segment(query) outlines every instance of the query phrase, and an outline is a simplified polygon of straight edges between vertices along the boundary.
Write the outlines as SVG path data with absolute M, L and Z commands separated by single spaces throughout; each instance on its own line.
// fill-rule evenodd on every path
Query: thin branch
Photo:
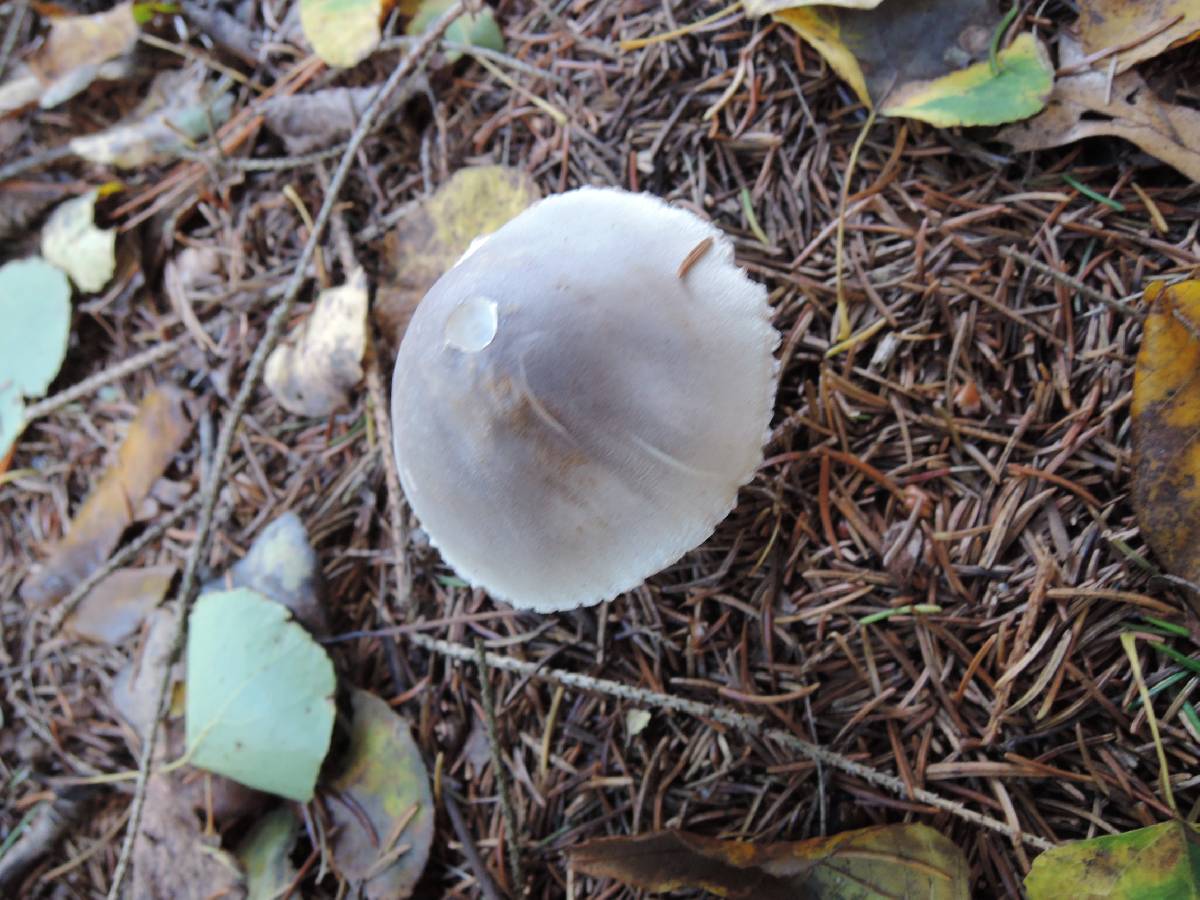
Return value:
M 193 543 L 187 558 L 177 597 L 180 613 L 171 655 L 171 660 L 178 659 L 185 640 L 188 616 L 195 589 L 200 561 L 207 552 L 217 496 L 239 422 L 260 382 L 267 359 L 280 338 L 295 302 L 307 278 L 307 273 L 341 190 L 354 163 L 355 155 L 372 128 L 389 95 L 409 75 L 463 10 L 464 0 L 457 0 L 437 21 L 392 73 L 365 109 L 334 174 L 305 246 L 295 266 L 283 298 L 268 320 L 264 334 L 252 357 L 234 402 L 222 424 L 212 465 L 201 489 L 200 514 Z M 118 900 L 134 843 L 140 828 L 150 768 L 159 729 L 153 726 L 142 749 L 129 823 L 108 894 L 108 900 Z M 159 686 L 155 721 L 160 719 L 169 693 L 170 679 L 168 674 Z
M 903 798 L 910 799 L 947 812 L 967 822 L 992 830 L 1041 850 L 1050 849 L 1056 845 L 1041 837 L 1027 833 L 924 788 L 914 787 L 911 792 L 902 779 L 854 761 L 836 752 L 801 739 L 789 732 L 767 727 L 763 720 L 728 708 L 665 694 L 576 673 L 541 668 L 536 664 L 501 655 L 484 652 L 484 659 L 489 666 L 581 690 L 592 691 L 728 725 L 748 734 L 772 740 L 809 758 L 888 790 Z M 418 646 L 456 660 L 476 662 L 476 651 L 469 647 L 414 633 L 407 638 Z
M 1011 248 L 1000 248 L 1001 255 L 1014 259 L 1035 270 L 1052 278 L 1071 288 L 1089 299 L 1099 302 L 1124 315 L 1140 318 L 1145 314 L 1122 300 L 1114 299 L 1066 273 L 1054 268 L 1031 256 Z M 1130 301 L 1135 300 L 1141 293 L 1125 298 Z

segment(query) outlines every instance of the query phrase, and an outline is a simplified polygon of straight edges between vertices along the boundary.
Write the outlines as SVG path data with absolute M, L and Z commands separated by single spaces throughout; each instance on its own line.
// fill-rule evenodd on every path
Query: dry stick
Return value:
M 1011 248 L 1001 248 L 1000 253 L 1004 256 L 1009 257 L 1068 286 L 1088 298 L 1105 305 L 1125 315 L 1140 317 L 1145 314 L 1119 300 L 1110 297 L 1068 274 L 1052 267 L 1034 257 Z M 1127 299 L 1135 299 L 1141 294 L 1136 294 Z
M 512 807 L 507 770 L 505 769 L 499 743 L 494 702 L 488 670 L 489 655 L 484 651 L 482 642 L 476 638 L 474 658 L 477 666 L 493 768 L 495 772 L 500 805 L 507 833 L 506 845 L 510 876 L 514 892 L 519 896 L 524 895 L 524 883 L 515 813 Z
M 172 340 L 159 344 L 116 365 L 110 367 L 62 391 L 27 408 L 25 415 L 27 421 L 42 417 L 74 401 L 94 392 L 105 385 L 121 379 L 130 374 L 173 354 L 192 341 L 192 335 L 185 333 Z
M 812 759 L 886 789 L 903 798 L 909 798 L 949 813 L 967 822 L 990 829 L 1041 850 L 1052 849 L 1056 844 L 1043 838 L 1027 833 L 924 788 L 913 788 L 911 792 L 902 780 L 852 760 L 838 753 L 803 740 L 789 732 L 767 727 L 761 719 L 726 708 L 575 673 L 540 668 L 538 664 L 484 652 L 484 662 L 493 668 L 515 672 L 581 690 L 594 691 L 627 700 L 722 723 L 752 735 L 773 740 Z M 414 633 L 407 638 L 418 646 L 456 660 L 477 661 L 476 652 L 466 646 Z
M 411 72 L 463 10 L 464 0 L 456 0 L 391 74 L 366 108 L 331 179 L 331 183 L 283 297 L 269 319 L 262 339 L 255 350 L 233 405 L 223 421 L 213 461 L 201 490 L 200 513 L 193 544 L 187 558 L 180 587 L 176 595 L 180 613 L 171 655 L 172 660 L 178 659 L 186 636 L 186 626 L 200 560 L 207 549 L 217 496 L 238 424 L 261 378 L 267 358 L 279 340 L 292 308 L 307 277 L 307 272 L 341 189 L 353 165 L 356 153 L 370 131 L 387 97 Z M 108 894 L 108 900 L 117 900 L 140 825 L 150 768 L 159 729 L 155 726 L 143 746 L 128 827 Z M 161 683 L 155 709 L 155 721 L 160 720 L 169 690 L 169 673 Z

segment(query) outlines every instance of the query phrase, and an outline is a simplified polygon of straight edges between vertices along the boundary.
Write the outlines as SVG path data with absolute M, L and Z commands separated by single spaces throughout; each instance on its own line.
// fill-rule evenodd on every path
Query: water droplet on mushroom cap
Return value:
M 774 400 L 776 335 L 764 291 L 735 266 L 730 242 L 706 221 L 654 198 L 616 190 L 581 189 L 542 200 L 488 238 L 441 278 L 421 302 L 402 341 L 392 382 L 396 457 L 405 494 L 434 545 L 461 577 L 513 605 L 547 611 L 600 602 L 637 585 L 705 540 L 734 505 L 738 489 L 751 479 L 759 463 Z M 697 258 L 693 251 L 708 238 L 713 245 Z

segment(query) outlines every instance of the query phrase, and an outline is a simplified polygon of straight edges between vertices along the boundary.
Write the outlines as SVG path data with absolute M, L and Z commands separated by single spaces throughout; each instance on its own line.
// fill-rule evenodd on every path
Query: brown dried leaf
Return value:
M 1100 68 L 1062 76 L 1056 80 L 1045 110 L 1029 120 L 1006 127 L 997 134 L 997 139 L 1010 144 L 1017 150 L 1037 150 L 1060 146 L 1090 137 L 1121 137 L 1196 181 L 1200 181 L 1200 112 L 1161 101 L 1135 71 L 1126 72 L 1110 80 L 1106 69 Z M 1080 63 L 1084 55 L 1079 43 L 1066 31 L 1059 36 L 1060 68 L 1067 69 Z
M 379 90 L 378 84 L 355 88 L 337 87 L 300 94 L 274 96 L 263 100 L 262 106 L 266 127 L 282 139 L 289 155 L 301 155 L 328 148 L 349 137 L 366 107 Z M 392 93 L 380 115 L 380 125 L 385 124 L 388 117 L 427 85 L 424 75 L 414 75 Z
M 177 570 L 171 564 L 142 569 L 127 568 L 116 570 L 102 580 L 86 594 L 79 605 L 66 619 L 63 628 L 81 638 L 101 643 L 117 644 L 136 632 L 149 612 L 161 602 Z
M 158 388 L 145 397 L 112 466 L 108 469 L 76 515 L 66 534 L 45 562 L 22 586 L 21 595 L 27 602 L 40 604 L 60 599 L 106 560 L 132 520 L 135 511 L 182 445 L 191 430 L 191 423 L 185 414 L 186 394 L 174 388 Z
M 1079 23 L 1084 52 L 1089 55 L 1100 53 L 1112 47 L 1124 47 L 1116 55 L 1118 73 L 1125 71 L 1137 63 L 1154 57 L 1169 49 L 1200 37 L 1200 3 L 1190 0 L 1082 0 L 1079 4 Z
M 927 900 L 957 900 L 969 897 L 968 867 L 961 851 L 942 835 L 923 825 L 897 825 L 868 828 L 805 841 L 759 845 L 743 841 L 724 841 L 680 831 L 664 831 L 633 837 L 607 838 L 589 841 L 571 851 L 571 866 L 585 874 L 601 878 L 614 878 L 631 886 L 650 891 L 667 891 L 688 888 L 703 889 L 722 897 L 761 900 L 799 900 L 803 898 L 839 897 L 872 898 L 921 897 Z
M 152 775 L 148 781 L 141 825 L 134 842 L 132 857 L 133 871 L 131 896 L 141 898 L 170 898 L 174 900 L 207 900 L 216 896 L 226 900 L 238 900 L 245 897 L 240 869 L 234 857 L 220 849 L 220 837 L 203 835 L 200 824 L 189 803 L 178 792 L 169 776 Z
M 68 16 L 52 20 L 50 32 L 43 46 L 29 63 L 34 72 L 45 81 L 53 81 L 80 67 L 97 65 L 128 52 L 137 42 L 139 27 L 134 17 L 132 0 L 127 0 L 106 11 L 92 15 Z
M 1197 585 L 1200 581 L 1200 465 L 1200 279 L 1168 286 L 1156 281 L 1146 286 L 1145 297 L 1151 308 L 1143 327 L 1143 336 L 1135 366 L 1132 405 L 1134 458 L 1132 498 L 1139 525 L 1146 539 L 1168 571 Z

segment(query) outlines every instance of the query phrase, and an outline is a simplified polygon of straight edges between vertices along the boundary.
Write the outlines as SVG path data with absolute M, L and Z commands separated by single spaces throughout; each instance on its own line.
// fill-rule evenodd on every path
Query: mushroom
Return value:
M 739 488 L 751 480 L 760 462 L 775 399 L 778 334 L 771 324 L 766 291 L 735 266 L 731 242 L 709 222 L 652 196 L 613 189 L 583 188 L 544 199 L 471 248 L 423 297 L 401 342 L 393 379 L 393 416 L 396 460 L 405 494 L 434 546 L 463 579 L 512 605 L 547 612 L 594 604 L 633 588 L 704 541 L 734 506 Z

